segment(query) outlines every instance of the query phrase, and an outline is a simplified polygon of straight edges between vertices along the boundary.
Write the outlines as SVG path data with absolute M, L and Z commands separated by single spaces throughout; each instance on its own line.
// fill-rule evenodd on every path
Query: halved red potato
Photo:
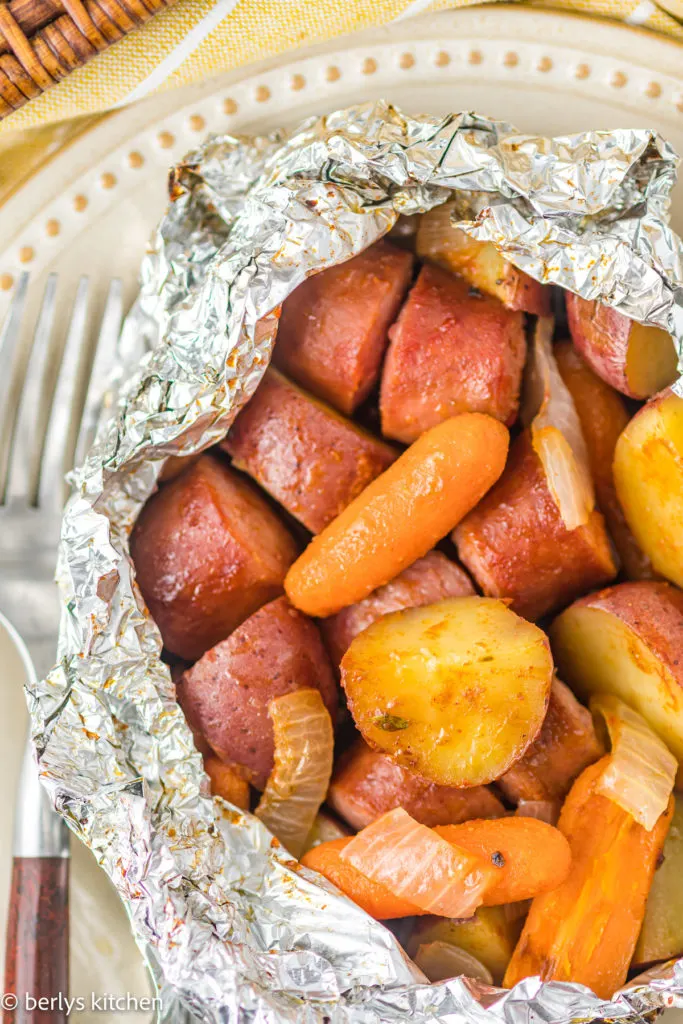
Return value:
M 430 916 L 416 919 L 405 951 L 413 957 L 421 944 L 437 941 L 448 942 L 474 956 L 491 972 L 494 984 L 500 985 L 522 927 L 522 918 L 512 919 L 508 912 L 509 906 L 479 907 L 470 919 L 448 919 Z
M 559 672 L 579 696 L 587 698 L 596 693 L 612 693 L 639 712 L 679 761 L 683 761 L 683 593 L 668 583 L 652 581 L 623 583 L 583 598 L 572 605 L 556 618 L 550 629 L 551 641 Z
M 655 571 L 683 587 L 683 400 L 670 389 L 654 398 L 635 415 L 622 432 L 616 444 L 613 467 L 616 490 L 628 524 L 639 546 L 649 558 Z
M 356 830 L 362 829 L 388 811 L 400 806 L 420 823 L 432 827 L 436 825 L 455 824 L 471 819 L 502 816 L 505 812 L 503 806 L 491 790 L 483 786 L 461 789 L 428 783 L 392 761 L 383 753 L 370 749 L 361 737 L 338 761 L 329 787 L 327 803 Z
M 410 444 L 427 429 L 460 412 L 485 412 L 507 424 L 513 423 L 517 415 L 522 372 L 526 353 L 523 313 L 507 310 L 498 300 L 473 291 L 466 281 L 434 265 L 424 265 L 395 324 L 389 331 L 390 343 L 382 374 L 380 408 L 383 435 Z
M 180 703 L 191 727 L 202 734 L 216 754 L 223 760 L 239 766 L 255 787 L 263 790 L 273 766 L 273 728 L 267 711 L 270 701 L 298 689 L 318 688 L 334 724 L 337 711 L 337 689 L 329 662 L 316 626 L 282 597 L 271 602 L 250 617 L 225 640 L 207 652 L 184 676 L 178 687 Z
M 594 372 L 609 384 L 626 395 L 636 399 L 645 399 L 671 384 L 676 376 L 677 357 L 671 337 L 664 329 L 646 326 L 630 320 L 617 310 L 593 300 L 586 300 L 572 293 L 565 293 L 568 321 L 572 340 Z
M 550 491 L 541 460 L 534 449 L 529 430 L 524 430 L 513 443 L 505 470 L 498 482 L 456 528 L 453 534 L 460 559 L 487 595 L 511 599 L 513 610 L 530 619 L 536 619 L 580 595 L 612 580 L 617 572 L 601 514 L 593 509 L 586 524 L 570 530 L 566 527 L 557 504 Z
M 500 300 L 506 307 L 539 315 L 547 315 L 550 310 L 550 290 L 517 268 L 503 257 L 492 243 L 475 240 L 460 229 L 454 227 L 450 220 L 456 209 L 456 200 L 439 206 L 420 217 L 417 235 L 416 248 L 419 257 L 436 262 L 447 269 L 460 275 L 473 287 Z
M 591 713 L 577 701 L 570 689 L 556 678 L 552 685 L 548 710 L 539 735 L 523 757 L 497 781 L 497 786 L 511 802 L 560 802 L 569 791 L 574 780 L 586 767 L 599 759 L 604 752 L 596 734 Z
M 387 331 L 396 316 L 412 275 L 413 255 L 382 240 L 350 260 L 308 278 L 284 302 L 273 354 L 273 363 L 295 381 L 345 414 L 351 414 L 370 393 L 379 375 L 381 363 L 388 340 Z
M 653 570 L 651 563 L 639 546 L 628 525 L 616 492 L 612 465 L 617 439 L 630 420 L 622 397 L 591 370 L 573 344 L 567 340 L 554 345 L 554 354 L 561 376 L 571 395 L 580 420 L 599 507 L 604 515 L 609 532 L 615 544 L 623 570 L 630 579 L 652 578 Z
M 169 651 L 190 662 L 196 659 L 230 633 L 257 609 L 283 592 L 284 575 L 298 554 L 294 539 L 256 489 L 212 456 L 206 455 L 152 496 L 143 508 L 130 536 L 130 550 L 140 591 Z
M 343 609 L 335 615 L 321 621 L 321 629 L 334 665 L 338 667 L 342 658 L 355 636 L 385 614 L 433 603 L 444 598 L 473 595 L 475 591 L 469 577 L 457 564 L 440 552 L 433 550 L 403 571 L 390 582 L 374 591 L 367 597 Z
M 547 638 L 538 628 L 514 614 L 504 602 L 480 597 L 461 597 L 387 615 L 364 630 L 352 642 L 341 663 L 342 682 L 356 726 L 370 746 L 388 755 L 393 761 L 427 781 L 459 788 L 481 785 L 498 778 L 522 757 L 541 729 L 548 703 L 553 669 Z
M 222 446 L 232 457 L 233 465 L 249 474 L 285 508 L 313 533 L 319 532 L 347 506 L 368 484 L 394 461 L 398 453 L 325 404 L 307 394 L 272 368 L 267 372 L 254 395 L 235 420 Z

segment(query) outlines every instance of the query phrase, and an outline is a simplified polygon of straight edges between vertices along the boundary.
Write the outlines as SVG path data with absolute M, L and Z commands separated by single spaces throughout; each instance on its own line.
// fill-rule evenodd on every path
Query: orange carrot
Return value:
M 439 826 L 434 829 L 438 834 L 461 849 L 478 854 L 498 868 L 489 879 L 482 902 L 484 906 L 495 906 L 524 900 L 556 888 L 565 880 L 570 870 L 571 856 L 568 842 L 558 829 L 540 820 L 524 817 L 505 817 L 507 818 L 474 820 L 455 825 Z
M 379 920 L 388 920 L 405 917 L 422 915 L 426 913 L 406 900 L 394 895 L 386 886 L 368 879 L 349 863 L 341 858 L 341 854 L 344 848 L 350 841 L 350 837 L 327 841 L 308 851 L 301 859 L 301 864 L 321 874 L 331 882 L 371 916 Z
M 484 414 L 462 413 L 427 431 L 372 483 L 309 544 L 287 573 L 284 587 L 291 602 L 307 614 L 326 617 L 367 596 L 428 552 L 470 511 L 501 475 L 507 455 L 509 435 L 504 425 Z
M 480 905 L 489 877 L 495 870 L 490 859 L 463 849 L 442 838 L 431 829 L 417 822 L 403 809 L 399 807 L 384 814 L 352 838 L 341 854 L 341 858 L 351 864 L 367 877 L 386 886 L 394 894 L 433 914 L 454 918 L 470 917 Z
M 571 981 L 589 986 L 600 998 L 608 999 L 624 984 L 643 920 L 647 897 L 673 812 L 673 799 L 650 833 L 629 814 L 595 789 L 609 760 L 609 756 L 585 769 L 574 784 L 564 804 L 558 826 L 569 842 L 572 855 L 572 868 L 563 885 L 534 899 L 519 941 L 505 975 L 504 984 L 509 988 L 527 976 L 540 975 L 543 980 Z
M 249 810 L 250 795 L 248 782 L 239 774 L 237 769 L 222 761 L 216 756 L 212 754 L 204 757 L 204 768 L 211 781 L 211 793 L 221 797 L 235 806 L 245 810 Z

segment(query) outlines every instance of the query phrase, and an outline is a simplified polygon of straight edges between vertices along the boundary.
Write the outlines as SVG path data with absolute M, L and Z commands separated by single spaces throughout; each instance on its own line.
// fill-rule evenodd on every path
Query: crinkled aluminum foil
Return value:
M 134 588 L 127 546 L 127 534 L 168 455 L 193 453 L 219 440 L 257 384 L 269 359 L 280 303 L 310 273 L 349 258 L 388 231 L 399 215 L 428 210 L 457 190 L 463 201 L 463 226 L 476 237 L 492 239 L 527 273 L 614 305 L 631 317 L 666 327 L 683 346 L 683 248 L 665 221 L 678 158 L 666 142 L 650 130 L 597 132 L 551 140 L 518 134 L 511 126 L 471 114 L 411 117 L 380 101 L 308 120 L 292 132 L 260 138 L 211 138 L 172 172 L 171 204 L 142 268 L 142 291 L 124 331 L 123 360 L 133 371 L 119 390 L 117 410 L 74 478 L 74 491 L 64 515 L 58 570 L 63 605 L 58 665 L 28 696 L 41 776 L 70 827 L 91 848 L 119 891 L 163 999 L 163 1018 L 268 1024 L 368 1024 L 376 1022 L 570 1021 L 606 1017 L 636 1020 L 683 997 L 683 963 L 656 972 L 606 1005 L 581 986 L 527 979 L 507 994 L 462 980 L 430 986 L 406 958 L 390 932 L 275 848 L 261 823 L 209 797 L 205 776 L 160 654 L 160 637 Z

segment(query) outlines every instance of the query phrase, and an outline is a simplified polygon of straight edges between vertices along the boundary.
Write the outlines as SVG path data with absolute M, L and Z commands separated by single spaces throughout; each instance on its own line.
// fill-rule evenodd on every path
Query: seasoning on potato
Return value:
M 444 786 L 464 787 L 482 785 L 500 777 L 522 756 L 539 734 L 548 706 L 553 669 L 548 640 L 538 627 L 520 618 L 501 601 L 478 597 L 463 597 L 385 616 L 355 638 L 341 662 L 342 682 L 354 721 L 368 743 L 423 779 Z

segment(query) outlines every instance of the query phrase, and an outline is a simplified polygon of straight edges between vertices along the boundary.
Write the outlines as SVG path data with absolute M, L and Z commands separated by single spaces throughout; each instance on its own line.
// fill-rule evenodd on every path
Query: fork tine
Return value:
M 89 281 L 87 277 L 81 277 L 78 285 L 51 408 L 41 460 L 38 496 L 38 506 L 42 509 L 60 512 L 64 504 L 66 487 L 65 481 L 66 463 L 70 445 L 73 441 L 76 416 L 75 400 L 78 392 L 79 366 L 83 355 L 87 324 Z
M 16 351 L 21 334 L 21 324 L 26 297 L 29 275 L 25 271 L 18 281 L 13 298 L 2 327 L 0 334 L 0 365 L 3 371 L 0 375 L 0 426 L 9 430 L 11 425 L 5 423 L 8 413 L 8 396 L 12 381 L 12 369 Z
M 123 292 L 121 279 L 113 279 L 109 289 L 92 363 L 76 447 L 74 465 L 79 467 L 83 463 L 88 450 L 94 439 L 95 432 L 102 410 L 103 393 L 115 360 L 117 343 L 120 333 L 123 314 Z
M 37 458 L 37 447 L 41 442 L 36 428 L 42 403 L 50 342 L 54 318 L 57 276 L 51 273 L 47 281 L 29 357 L 11 443 L 7 484 L 5 498 L 7 504 L 21 502 L 32 503 L 34 474 Z

